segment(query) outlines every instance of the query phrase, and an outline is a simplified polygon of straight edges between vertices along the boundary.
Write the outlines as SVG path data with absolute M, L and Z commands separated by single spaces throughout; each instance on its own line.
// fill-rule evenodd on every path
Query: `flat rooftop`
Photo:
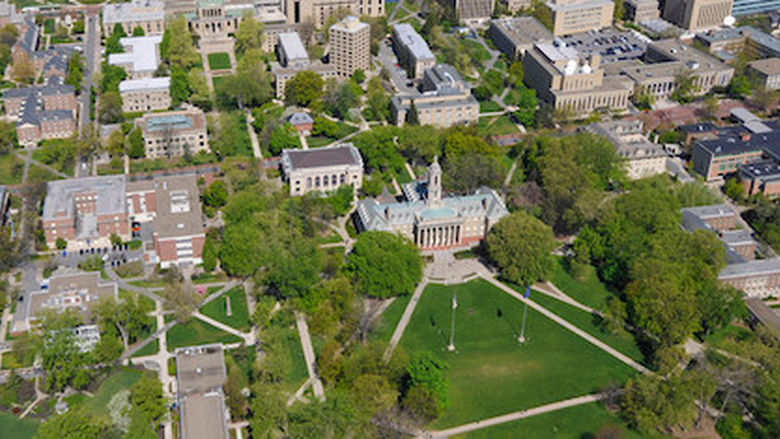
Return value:
M 780 180 L 780 164 L 778 161 L 770 159 L 771 160 L 766 160 L 740 165 L 739 170 L 742 175 L 753 179 L 768 180 Z
M 132 64 L 131 68 L 133 72 L 153 72 L 157 70 L 159 63 L 159 57 L 158 46 L 162 40 L 162 35 L 152 35 L 154 36 L 132 37 L 125 37 L 120 39 L 120 43 L 127 51 L 123 53 L 119 53 L 109 54 L 108 63 L 112 65 L 119 65 Z
M 727 265 L 720 273 L 718 277 L 720 280 L 724 279 L 737 278 L 749 275 L 767 275 L 780 273 L 780 258 L 772 258 L 770 259 L 756 260 L 740 263 Z
M 435 59 L 435 58 L 427 43 L 414 29 L 409 23 L 401 23 L 394 25 L 393 29 L 395 37 L 399 39 L 399 41 L 413 56 L 416 60 L 425 59 Z
M 684 212 L 689 212 L 700 218 L 705 219 L 732 216 L 736 216 L 737 214 L 735 210 L 730 206 L 726 204 L 717 204 L 719 205 L 698 206 L 680 209 Z
M 169 89 L 170 87 L 170 77 L 156 77 L 154 78 L 148 78 L 125 80 L 120 82 L 119 87 L 120 93 L 124 92 L 147 91 Z
M 492 25 L 501 30 L 504 35 L 508 38 L 517 46 L 528 46 L 540 42 L 551 41 L 555 38 L 552 33 L 537 20 L 533 17 L 527 16 L 519 17 L 507 17 L 495 19 L 491 21 Z
M 306 150 L 298 149 L 285 149 L 282 153 L 282 162 L 292 170 L 297 169 L 313 168 L 333 166 L 350 165 L 358 165 L 362 167 L 363 162 L 359 152 L 351 143 L 347 143 L 331 147 L 311 148 Z
M 156 215 L 153 223 L 154 235 L 160 239 L 204 234 L 203 220 L 196 177 L 193 173 L 188 175 L 165 177 L 158 177 L 154 179 L 156 198 Z
M 751 68 L 764 74 L 767 76 L 771 76 L 780 75 L 780 58 L 776 57 L 772 57 L 774 58 L 769 58 L 755 61 L 748 63 Z
M 338 30 L 352 33 L 360 31 L 371 26 L 367 23 L 361 22 L 358 17 L 349 15 L 340 21 L 332 25 L 330 29 L 336 29 Z
M 742 229 L 737 230 L 722 231 L 720 238 L 723 242 L 729 245 L 739 245 L 754 244 L 755 242 L 750 233 Z
M 189 395 L 181 400 L 181 415 L 182 439 L 227 439 L 226 429 L 225 406 L 224 394 L 220 391 L 214 391 L 204 394 Z
M 567 45 L 586 55 L 600 55 L 602 63 L 610 63 L 614 62 L 640 58 L 646 52 L 647 44 L 631 32 L 621 32 L 611 28 L 595 32 L 582 33 L 566 36 L 561 38 Z
M 212 344 L 208 345 L 179 348 L 175 351 L 177 370 L 178 394 L 182 396 L 192 393 L 205 393 L 221 388 L 226 379 L 226 369 L 222 344 Z
M 135 1 L 124 3 L 111 3 L 103 5 L 103 21 L 106 23 L 118 23 L 138 21 L 143 21 L 164 20 L 165 16 L 165 6 L 163 1 L 155 0 L 133 0 Z
M 47 192 L 42 216 L 43 220 L 49 220 L 75 217 L 75 197 L 83 195 L 95 198 L 97 215 L 120 213 L 125 213 L 125 198 L 126 180 L 124 174 L 107 176 L 79 178 L 51 181 L 47 183 Z
M 108 297 L 118 298 L 118 288 L 116 283 L 102 281 L 98 272 L 77 272 L 79 273 L 55 275 L 50 279 L 50 284 L 48 289 L 30 292 L 27 318 L 34 318 L 43 311 L 49 309 L 57 310 L 68 309 L 74 309 L 86 317 L 91 309 L 101 298 Z M 25 308 L 19 306 L 20 310 Z
M 278 34 L 278 45 L 290 62 L 291 61 L 295 61 L 308 60 L 309 58 L 308 54 L 297 32 L 286 32 Z
M 672 61 L 679 61 L 683 63 L 688 67 L 694 70 L 708 71 L 717 70 L 734 69 L 713 57 L 689 45 L 683 43 L 675 39 L 666 39 L 652 42 L 648 46 L 648 51 L 652 51 L 656 54 L 662 54 L 668 59 L 667 62 Z M 660 62 L 659 65 L 664 65 L 664 62 Z
M 536 44 L 536 48 L 551 62 L 557 62 L 573 60 L 579 60 L 579 54 L 576 49 L 565 44 L 541 42 Z

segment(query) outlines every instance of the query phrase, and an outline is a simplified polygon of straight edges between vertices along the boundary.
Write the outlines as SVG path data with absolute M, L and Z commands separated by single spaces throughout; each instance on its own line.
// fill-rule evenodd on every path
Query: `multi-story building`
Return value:
M 76 131 L 76 113 L 78 105 L 75 95 L 75 90 L 72 86 L 63 84 L 61 78 L 53 75 L 49 80 L 47 85 L 22 88 L 16 88 L 6 89 L 3 93 L 6 116 L 15 121 L 18 140 L 21 145 L 32 146 L 45 139 L 68 138 Z
M 721 204 L 717 205 L 698 206 L 681 209 L 683 219 L 682 222 L 684 228 L 690 231 L 697 229 L 705 229 L 712 230 L 717 233 L 731 230 L 737 227 L 738 214 L 735 209 L 726 204 Z
M 696 34 L 696 41 L 708 49 L 715 55 L 724 60 L 729 61 L 733 59 L 739 54 L 743 54 L 749 59 L 756 59 L 772 57 L 780 57 L 780 40 L 773 36 L 751 26 L 724 28 Z
M 684 29 L 692 31 L 697 31 L 714 28 L 722 25 L 724 18 L 731 15 L 733 0 L 665 0 L 663 7 L 663 18 L 671 22 Z
M 479 104 L 475 97 L 471 94 L 470 89 L 453 67 L 445 64 L 439 64 L 434 67 L 425 70 L 421 86 L 423 93 L 417 92 L 413 94 L 396 95 L 391 98 L 391 114 L 395 125 L 402 125 L 407 122 L 413 112 L 412 107 L 417 115 L 417 122 L 422 125 L 433 125 L 439 127 L 447 127 L 458 124 L 465 124 L 476 122 L 479 116 Z
M 588 127 L 589 131 L 605 136 L 613 143 L 619 156 L 624 159 L 627 174 L 630 179 L 638 179 L 664 173 L 666 172 L 667 155 L 660 146 L 649 141 L 643 132 L 643 124 L 641 120 L 623 120 L 619 121 L 603 122 L 593 124 Z
M 539 43 L 534 45 L 533 49 L 527 52 L 523 60 L 525 73 L 524 80 L 529 87 L 534 88 L 541 99 L 551 104 L 555 109 L 562 110 L 567 109 L 577 115 L 589 113 L 596 109 L 626 110 L 632 89 L 631 84 L 621 77 L 605 77 L 604 72 L 601 68 L 601 57 L 597 53 L 585 57 L 575 49 L 567 46 L 564 42 L 557 40 L 553 43 Z
M 554 38 L 551 32 L 533 17 L 527 16 L 519 17 L 504 17 L 491 20 L 488 34 L 497 48 L 511 60 L 520 60 L 527 50 L 531 49 L 533 44 L 543 42 L 552 42 Z
M 235 32 L 238 28 L 244 16 L 255 16 L 257 12 L 252 2 L 243 0 L 198 0 L 194 2 L 194 7 L 190 13 L 186 15 L 191 30 L 201 38 L 224 37 Z
M 531 5 L 531 0 L 505 0 L 507 8 L 510 13 L 514 13 L 520 11 L 520 10 L 529 8 Z
M 9 24 L 12 24 L 18 26 L 22 24 L 23 20 L 23 16 L 19 14 L 16 8 L 16 5 L 5 0 L 0 3 L 0 27 L 3 27 Z
M 442 174 L 440 164 L 435 160 L 429 167 L 427 181 L 409 183 L 403 186 L 405 200 L 400 202 L 380 202 L 374 199 L 366 199 L 359 201 L 357 209 L 357 222 L 358 231 L 374 230 L 394 232 L 406 237 L 423 250 L 438 250 L 473 246 L 482 241 L 494 224 L 509 213 L 503 201 L 494 190 L 484 188 L 471 195 L 445 197 L 442 193 L 441 180 Z
M 694 95 L 702 95 L 708 92 L 715 86 L 727 86 L 734 74 L 734 69 L 709 55 L 702 52 L 675 39 L 667 39 L 649 43 L 644 58 L 645 63 L 638 62 L 619 66 L 620 74 L 631 79 L 637 89 L 642 88 L 657 99 L 669 99 L 676 89 L 676 82 L 675 78 L 680 72 L 688 71 L 693 75 Z
M 67 179 L 48 182 L 42 217 L 44 234 L 48 245 L 53 248 L 58 238 L 66 239 L 70 248 L 77 248 L 94 243 L 99 240 L 107 244 L 110 235 L 115 234 L 124 239 L 129 239 L 130 233 L 125 202 L 126 179 L 123 175 Z
M 416 32 L 412 26 L 407 23 L 401 23 L 393 26 L 393 36 L 392 40 L 393 48 L 401 64 L 405 66 L 408 76 L 412 78 L 420 78 L 425 70 L 431 68 L 436 64 L 436 60 L 428 45 L 422 37 Z
M 468 23 L 481 23 L 490 18 L 493 13 L 494 5 L 494 0 L 449 0 L 450 4 L 452 5 L 458 19 Z
M 182 439 L 228 439 L 228 409 L 225 403 L 225 396 L 222 387 L 226 380 L 226 369 L 223 348 L 221 344 L 206 345 L 180 348 L 175 350 L 177 387 L 177 397 L 179 412 L 179 431 Z
M 370 25 L 362 22 L 355 16 L 348 16 L 331 26 L 329 30 L 330 62 L 335 68 L 338 75 L 342 77 L 350 77 L 356 70 L 369 71 L 371 66 L 370 39 Z
M 130 2 L 122 3 L 110 3 L 103 6 L 103 35 L 110 35 L 113 31 L 116 25 L 121 25 L 126 35 L 132 35 L 135 28 L 139 27 L 144 30 L 146 35 L 160 35 L 164 32 L 165 18 L 165 3 L 160 0 L 131 0 Z
M 286 89 L 287 82 L 293 78 L 298 73 L 302 71 L 312 71 L 320 75 L 323 79 L 334 78 L 338 76 L 335 67 L 331 64 L 324 64 L 319 61 L 311 61 L 305 48 L 297 32 L 287 32 L 278 34 L 277 52 L 279 63 L 271 63 L 271 70 L 274 76 L 275 91 L 277 98 L 284 98 Z
M 732 13 L 733 16 L 738 16 L 753 15 L 775 11 L 780 9 L 780 1 L 776 0 L 734 0 L 733 4 Z
M 553 25 L 552 33 L 556 36 L 560 36 L 586 32 L 603 28 L 608 27 L 612 24 L 614 9 L 614 2 L 611 0 L 550 0 L 545 5 L 552 15 Z
M 773 258 L 748 261 L 740 263 L 729 264 L 720 272 L 718 278 L 721 282 L 743 291 L 748 297 L 758 297 L 763 298 L 777 296 L 780 292 L 780 258 Z
M 282 0 L 282 8 L 287 16 L 288 24 L 314 23 L 317 28 L 324 26 L 329 17 L 340 10 L 347 10 L 352 14 L 358 16 L 367 16 L 374 17 L 383 16 L 385 11 L 385 0 Z
M 156 210 L 153 222 L 154 261 L 162 267 L 196 265 L 202 263 L 202 254 L 205 241 L 205 230 L 200 202 L 200 196 L 195 175 L 191 174 L 186 176 L 166 177 L 159 177 L 154 180 Z
M 330 147 L 303 150 L 295 149 L 285 149 L 282 153 L 281 164 L 284 180 L 289 186 L 290 195 L 297 196 L 316 191 L 323 192 L 329 192 L 335 190 L 344 185 L 351 185 L 356 192 L 361 187 L 363 176 L 363 162 L 359 152 L 351 143 L 347 143 Z
M 736 126 L 726 127 L 720 129 L 713 135 L 694 141 L 692 153 L 692 159 L 694 170 L 709 181 L 720 179 L 727 175 L 737 173 L 741 166 L 767 159 L 780 161 L 780 121 L 765 121 L 753 120 Z
M 121 81 L 119 85 L 119 90 L 122 100 L 122 106 L 123 112 L 144 112 L 167 109 L 171 106 L 170 87 L 170 77 L 155 77 L 151 78 L 133 79 Z
M 194 155 L 202 152 L 210 152 L 209 148 L 206 119 L 204 113 L 197 108 L 157 113 L 148 113 L 135 120 L 135 126 L 141 128 L 145 146 L 145 153 L 147 158 L 169 158 L 183 155 L 187 153 Z
M 607 28 L 599 31 L 593 31 L 582 34 L 575 34 L 559 38 L 566 46 L 575 49 L 581 56 L 598 55 L 602 66 L 623 61 L 639 59 L 645 55 L 647 47 L 647 41 L 637 37 L 635 32 L 622 32 L 618 31 L 613 28 Z
M 738 166 L 738 175 L 744 189 L 744 195 L 748 197 L 759 194 L 771 199 L 780 198 L 780 161 L 772 159 L 758 161 Z
M 748 66 L 748 75 L 754 78 L 759 85 L 769 90 L 776 90 L 780 89 L 780 58 L 776 57 L 751 62 Z
M 647 21 L 658 19 L 660 16 L 659 0 L 625 0 L 624 5 L 624 19 L 636 24 Z
M 102 281 L 99 272 L 80 272 L 68 274 L 56 274 L 51 277 L 48 288 L 30 292 L 29 299 L 30 303 L 25 306 L 18 307 L 18 312 L 26 313 L 23 318 L 15 319 L 14 333 L 31 329 L 36 323 L 41 313 L 50 310 L 61 312 L 68 310 L 73 310 L 82 316 L 85 320 L 89 318 L 91 310 L 101 299 L 108 298 L 118 299 L 118 288 L 116 283 Z
M 136 79 L 149 78 L 153 77 L 158 68 L 160 59 L 159 46 L 162 40 L 162 35 L 150 35 L 152 36 L 134 37 L 125 37 L 120 39 L 120 43 L 124 49 L 124 53 L 117 53 L 109 54 L 108 59 L 108 64 L 122 67 L 126 71 L 130 79 Z

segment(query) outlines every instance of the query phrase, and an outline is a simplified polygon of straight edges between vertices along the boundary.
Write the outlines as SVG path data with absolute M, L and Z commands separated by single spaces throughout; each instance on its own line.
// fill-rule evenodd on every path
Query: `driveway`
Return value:
M 401 67 L 396 67 L 398 60 L 390 46 L 389 46 L 384 39 L 380 44 L 379 52 L 377 56 L 377 59 L 383 67 L 384 67 L 390 72 L 391 80 L 394 85 L 400 94 L 413 94 L 417 92 L 414 86 L 410 87 L 406 85 L 411 79 L 407 78 L 406 71 Z

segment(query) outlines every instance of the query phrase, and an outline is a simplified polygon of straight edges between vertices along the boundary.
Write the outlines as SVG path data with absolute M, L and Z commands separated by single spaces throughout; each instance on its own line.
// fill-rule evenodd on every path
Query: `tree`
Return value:
M 633 104 L 639 109 L 642 110 L 650 110 L 655 102 L 655 97 L 650 92 L 648 88 L 643 86 L 639 86 L 632 97 Z
M 727 92 L 730 97 L 737 98 L 742 98 L 750 94 L 753 87 L 749 79 L 744 75 L 735 75 L 732 79 L 728 85 Z
M 270 101 L 273 95 L 269 73 L 262 69 L 262 64 L 257 64 L 252 69 L 244 71 L 240 71 L 233 75 L 224 76 L 222 80 L 216 88 L 216 94 L 221 105 L 227 107 L 234 106 L 240 108 L 244 106 L 258 106 Z
M 123 117 L 122 102 L 119 92 L 111 91 L 103 94 L 100 99 L 98 114 L 99 121 L 104 124 L 108 124 L 121 122 Z
M 130 421 L 127 432 L 124 437 L 124 439 L 156 439 L 159 437 L 151 426 L 151 422 L 138 407 L 131 407 L 130 412 Z
M 445 163 L 445 186 L 452 191 L 464 194 L 470 194 L 480 187 L 484 186 L 491 187 L 501 186 L 505 177 L 505 170 L 498 157 L 475 152 L 473 153 L 462 154 L 451 158 L 448 157 Z
M 422 262 L 419 252 L 414 244 L 401 236 L 393 233 L 374 231 L 370 231 L 360 234 L 354 247 L 348 258 L 346 269 L 358 286 L 358 290 L 367 295 L 379 298 L 410 294 L 422 277 Z
M 324 84 L 322 77 L 318 74 L 312 71 L 306 70 L 297 73 L 291 80 L 287 82 L 286 87 L 285 95 L 287 103 L 293 105 L 300 105 L 306 107 L 310 106 L 322 96 Z
M 58 313 L 51 310 L 40 315 L 41 330 L 36 343 L 39 348 L 39 354 L 42 360 L 41 365 L 46 374 L 43 386 L 47 391 L 61 391 L 68 386 L 80 388 L 88 384 L 89 372 L 85 366 L 85 355 L 81 353 L 75 342 L 75 336 L 71 329 L 81 323 L 80 316 L 73 311 Z
M 134 159 L 143 158 L 145 155 L 145 146 L 142 133 L 140 128 L 136 127 L 128 134 L 127 143 L 127 153 L 130 158 Z
M 351 79 L 357 83 L 357 84 L 361 84 L 366 80 L 366 76 L 365 72 L 361 69 L 356 69 L 352 75 Z
M 34 437 L 36 439 L 99 439 L 104 437 L 109 432 L 109 428 L 101 422 L 88 416 L 79 410 L 74 410 L 53 417 L 42 423 Z
M 391 384 L 385 376 L 370 374 L 366 374 L 358 377 L 353 384 L 352 391 L 355 399 L 366 409 L 372 414 L 389 410 L 395 403 L 398 397 L 398 392 Z
M 754 90 L 753 95 L 753 99 L 760 109 L 768 113 L 776 104 L 777 100 L 777 95 L 775 91 L 767 88 L 763 86 L 759 86 Z
M 201 62 L 201 58 L 194 46 L 193 41 L 193 36 L 189 30 L 186 18 L 182 15 L 177 15 L 176 17 L 167 21 L 165 26 L 165 30 L 160 47 L 161 57 L 166 60 L 171 70 L 178 68 L 187 71 Z
M 681 103 L 686 103 L 690 102 L 698 91 L 698 88 L 695 83 L 698 77 L 694 72 L 694 71 L 688 68 L 682 68 L 675 74 L 674 81 L 674 89 L 671 98 Z
M 366 98 L 366 108 L 364 111 L 364 116 L 368 119 L 378 121 L 388 120 L 390 113 L 389 109 L 390 105 L 390 98 L 383 86 L 380 78 L 375 76 L 368 81 L 368 90 Z
M 720 103 L 717 97 L 713 96 L 710 96 L 704 99 L 702 107 L 701 106 L 700 111 L 704 119 L 709 120 L 716 120 L 717 118 L 718 111 L 720 108 Z
M 15 126 L 12 122 L 4 121 L 0 121 L 0 155 L 4 154 L 12 150 L 17 147 L 18 143 Z
M 518 211 L 498 221 L 489 233 L 486 239 L 487 250 L 491 259 L 501 270 L 502 277 L 511 282 L 523 285 L 530 285 L 540 280 L 545 280 L 551 272 L 554 262 L 553 257 L 551 253 L 555 246 L 551 229 L 539 220 L 522 211 Z
M 625 14 L 625 7 L 624 0 L 614 0 L 614 11 L 613 15 L 614 21 L 623 21 Z
M 145 304 L 137 294 L 126 297 L 119 303 L 111 298 L 102 299 L 94 306 L 94 314 L 103 333 L 117 333 L 121 338 L 125 347 L 138 339 L 140 335 L 151 331 L 152 327 L 146 313 L 152 310 Z
M 281 154 L 283 149 L 291 149 L 300 147 L 300 140 L 294 127 L 290 123 L 287 122 L 277 125 L 276 128 L 272 131 L 268 146 L 269 151 L 275 156 Z
M 446 375 L 448 368 L 447 364 L 437 358 L 429 352 L 425 351 L 414 354 L 410 359 L 407 367 L 407 371 L 409 378 L 409 387 L 420 386 L 432 392 L 436 399 L 437 405 L 441 408 L 446 406 L 449 402 L 448 391 L 448 381 Z
M 177 281 L 167 283 L 164 289 L 162 295 L 165 301 L 165 308 L 173 310 L 175 318 L 181 323 L 187 323 L 191 318 L 193 313 L 197 308 L 197 299 L 190 289 L 184 284 Z
M 155 426 L 159 423 L 166 412 L 166 402 L 163 393 L 162 384 L 158 378 L 154 374 L 145 373 L 131 388 L 131 402 L 133 406 L 138 408 L 149 421 Z
M 536 127 L 538 101 L 535 90 L 521 85 L 515 89 L 518 95 L 518 98 L 516 104 L 518 106 L 518 110 L 513 113 L 514 118 L 521 124 L 527 127 Z
M 135 37 L 140 37 L 145 36 L 145 32 L 142 27 L 138 26 L 137 26 L 133 29 L 132 36 Z
M 416 107 L 413 98 L 410 102 L 409 112 L 407 114 L 407 118 L 406 123 L 411 126 L 416 126 L 420 125 L 420 121 L 418 111 Z
M 127 36 L 121 24 L 117 23 L 112 30 L 112 33 L 107 37 L 106 42 L 106 54 L 120 53 L 124 51 L 123 47 L 120 42 L 120 39 Z
M 725 184 L 723 188 L 724 193 L 730 198 L 738 202 L 742 201 L 744 197 L 744 188 L 737 177 L 731 177 L 727 179 Z
M 194 68 L 189 71 L 187 80 L 191 94 L 190 99 L 191 103 L 205 111 L 210 111 L 213 104 L 212 99 L 213 101 L 211 90 L 209 89 L 208 80 L 201 68 Z
M 205 204 L 210 207 L 219 208 L 226 204 L 228 195 L 227 192 L 227 188 L 223 180 L 214 180 L 204 191 L 203 199 Z
M 57 249 L 61 250 L 65 250 L 67 247 L 67 241 L 61 237 L 58 237 L 56 240 L 55 245 Z
M 241 21 L 234 35 L 236 42 L 236 52 L 238 55 L 242 55 L 251 49 L 262 49 L 264 36 L 264 25 L 251 15 L 246 15 Z
M 425 387 L 421 386 L 414 386 L 408 389 L 402 401 L 402 406 L 403 410 L 419 423 L 424 425 L 428 423 L 439 416 L 442 410 L 439 405 L 436 396 L 432 391 Z
M 84 65 L 83 56 L 80 52 L 76 51 L 71 54 L 68 61 L 68 71 L 65 83 L 74 87 L 77 93 L 80 93 L 82 85 Z
M 22 52 L 14 60 L 11 70 L 11 75 L 14 81 L 26 84 L 32 84 L 35 79 L 35 68 L 33 63 L 27 54 Z
M 177 68 L 171 68 L 170 83 L 171 106 L 176 107 L 189 98 L 190 94 L 190 89 L 188 81 L 188 75 L 184 70 Z
M 127 77 L 125 70 L 121 67 L 115 65 L 111 65 L 107 63 L 102 63 L 101 69 L 100 92 L 105 93 L 109 91 L 118 92 L 119 83 Z

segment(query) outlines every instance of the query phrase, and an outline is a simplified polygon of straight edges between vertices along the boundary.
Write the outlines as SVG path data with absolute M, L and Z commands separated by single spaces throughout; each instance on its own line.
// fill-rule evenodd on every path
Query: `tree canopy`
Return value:
M 359 291 L 367 295 L 380 298 L 411 294 L 422 277 L 422 259 L 415 245 L 404 237 L 393 233 L 377 231 L 368 231 L 360 234 L 352 252 L 349 256 L 346 269 L 354 279 Z
M 556 247 L 551 229 L 539 220 L 521 210 L 501 219 L 493 226 L 486 239 L 486 248 L 491 259 L 501 270 L 501 276 L 507 280 L 522 285 L 531 285 L 537 281 L 544 280 L 550 275 L 554 262 L 551 252 Z

